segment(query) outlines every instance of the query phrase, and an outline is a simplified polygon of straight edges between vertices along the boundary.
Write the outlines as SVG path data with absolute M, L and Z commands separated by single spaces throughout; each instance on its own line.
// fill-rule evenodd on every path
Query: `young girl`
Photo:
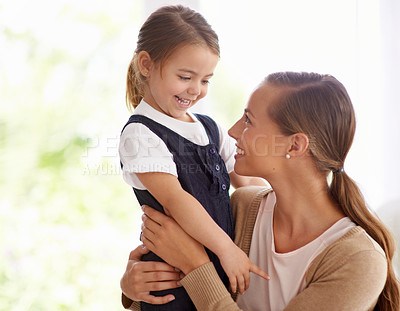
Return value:
M 209 249 L 209 256 L 226 286 L 229 280 L 233 292 L 238 286 L 240 293 L 249 287 L 250 271 L 265 278 L 269 277 L 250 261 L 246 255 L 233 242 L 233 221 L 228 192 L 231 178 L 233 186 L 237 187 L 249 184 L 266 184 L 262 179 L 240 177 L 233 172 L 235 145 L 228 135 L 210 117 L 190 113 L 188 109 L 194 105 L 207 94 L 208 84 L 219 58 L 218 37 L 201 15 L 188 8 L 180 6 L 165 6 L 152 13 L 140 30 L 136 50 L 128 70 L 126 95 L 128 107 L 136 109 L 122 131 L 119 149 L 124 180 L 132 186 L 140 205 L 146 204 L 173 217 L 185 231 Z M 163 296 L 170 292 L 176 299 L 167 305 L 162 306 L 162 310 L 196 310 L 183 288 L 172 290 L 155 292 L 151 294 Z M 159 306 L 141 303 L 141 310 L 161 310 Z M 147 261 L 162 260 L 152 253 L 142 258 Z

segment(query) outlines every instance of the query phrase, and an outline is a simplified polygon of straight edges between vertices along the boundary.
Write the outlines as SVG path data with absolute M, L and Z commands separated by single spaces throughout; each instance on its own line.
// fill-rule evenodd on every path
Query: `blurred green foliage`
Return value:
M 121 310 L 119 284 L 130 250 L 137 244 L 140 214 L 131 190 L 123 183 L 119 170 L 116 143 L 120 128 L 125 118 L 123 95 L 125 69 L 121 70 L 122 64 L 127 62 L 135 40 L 127 41 L 125 31 L 131 33 L 133 38 L 141 9 L 137 2 L 120 3 L 119 10 L 109 8 L 107 3 L 99 3 L 94 6 L 75 1 L 60 1 L 53 3 L 46 1 L 32 2 L 19 0 L 0 3 L 1 32 L 0 37 L 0 215 L 0 310 Z M 112 152 L 103 149 L 102 142 L 113 137 Z M 116 51 L 124 45 L 124 51 Z
M 129 114 L 124 104 L 125 73 L 136 43 L 137 32 L 143 20 L 143 1 L 54 1 L 0 0 L 0 257 L 0 310 L 16 311 L 21 310 L 121 310 L 119 280 L 125 268 L 129 251 L 139 244 L 140 218 L 141 214 L 131 189 L 123 182 L 119 166 L 117 149 L 119 133 Z M 246 95 L 228 79 L 222 68 L 213 80 L 213 103 L 210 113 L 227 126 L 240 114 Z

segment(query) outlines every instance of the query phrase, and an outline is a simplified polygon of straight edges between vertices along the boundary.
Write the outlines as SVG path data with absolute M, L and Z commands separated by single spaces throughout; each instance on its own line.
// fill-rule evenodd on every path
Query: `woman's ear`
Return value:
M 144 51 L 142 51 L 138 53 L 137 59 L 138 67 L 142 75 L 146 77 L 149 77 L 153 63 L 151 58 L 148 52 Z
M 290 156 L 294 157 L 298 156 L 296 157 L 302 156 L 307 153 L 308 148 L 309 144 L 309 140 L 308 136 L 303 133 L 296 133 L 291 136 L 291 144 L 287 153 L 291 155 Z

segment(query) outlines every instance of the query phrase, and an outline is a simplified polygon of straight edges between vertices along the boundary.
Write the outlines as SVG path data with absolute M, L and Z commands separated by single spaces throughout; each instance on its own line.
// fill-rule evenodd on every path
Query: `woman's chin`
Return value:
M 238 163 L 235 163 L 234 170 L 236 174 L 243 176 L 252 176 L 248 174 L 246 174 L 246 170 L 245 169 L 244 170 L 242 166 L 237 164 Z

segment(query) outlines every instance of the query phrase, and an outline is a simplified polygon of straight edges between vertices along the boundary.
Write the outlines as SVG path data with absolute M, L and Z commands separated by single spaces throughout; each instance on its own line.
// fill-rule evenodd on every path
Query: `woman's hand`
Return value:
M 125 296 L 135 301 L 143 301 L 152 304 L 165 304 L 175 299 L 174 295 L 169 295 L 158 297 L 151 295 L 149 291 L 156 291 L 174 288 L 182 286 L 179 282 L 181 278 L 180 273 L 175 268 L 164 262 L 159 262 L 141 261 L 141 256 L 149 252 L 147 248 L 141 245 L 130 253 L 129 259 L 126 270 L 120 282 L 121 289 Z
M 142 241 L 147 248 L 162 258 L 171 265 L 180 269 L 183 273 L 187 274 L 204 264 L 210 261 L 204 247 L 190 236 L 178 225 L 174 219 L 163 214 L 148 206 L 142 206 L 144 213 L 142 217 L 143 222 L 142 227 Z

